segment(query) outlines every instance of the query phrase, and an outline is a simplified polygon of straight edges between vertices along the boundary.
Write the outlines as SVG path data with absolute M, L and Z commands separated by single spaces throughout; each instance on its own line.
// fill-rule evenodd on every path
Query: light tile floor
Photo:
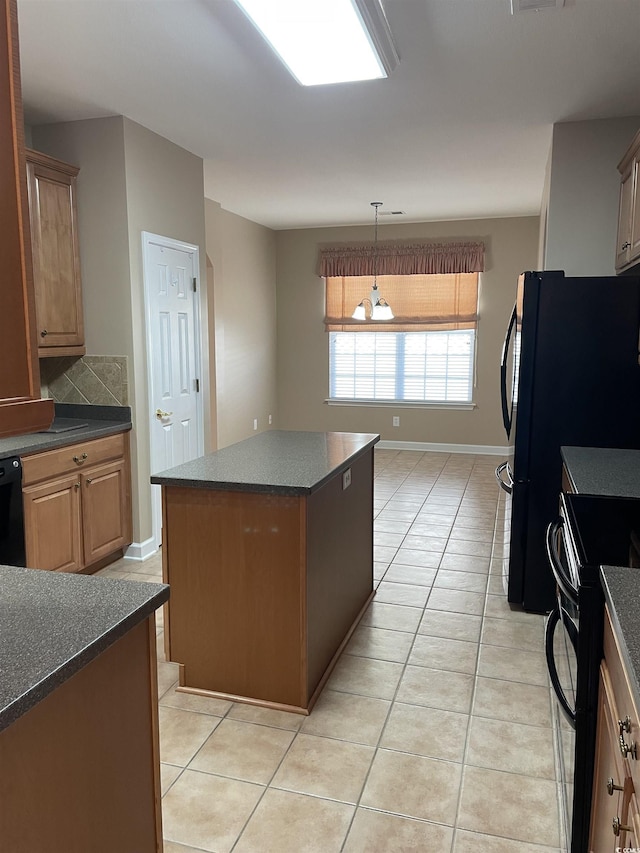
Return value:
M 550 696 L 545 666 L 542 617 L 510 609 L 503 595 L 500 574 L 502 557 L 500 528 L 504 511 L 494 475 L 495 457 L 376 449 L 374 563 L 377 594 L 309 717 L 175 692 L 177 666 L 164 660 L 161 612 L 158 616 L 160 720 L 165 853 L 340 853 L 407 853 L 557 853 L 561 847 Z M 156 582 L 162 574 L 160 558 L 144 562 L 120 561 L 101 573 Z

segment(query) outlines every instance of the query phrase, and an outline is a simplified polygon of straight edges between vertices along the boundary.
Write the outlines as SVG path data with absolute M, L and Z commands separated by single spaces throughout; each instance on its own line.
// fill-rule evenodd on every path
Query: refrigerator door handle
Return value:
M 545 627 L 545 652 L 550 680 L 555 694 L 562 710 L 574 730 L 576 726 L 576 716 L 575 709 L 569 704 L 560 680 L 554 655 L 554 634 L 558 623 L 566 629 L 573 649 L 577 656 L 577 639 L 578 631 L 575 624 L 566 610 L 558 600 L 557 606 L 548 614 Z
M 511 428 L 511 415 L 509 411 L 509 401 L 507 399 L 507 365 L 510 341 L 517 318 L 517 313 L 516 306 L 514 306 L 507 330 L 502 352 L 500 372 L 502 410 L 504 427 L 508 438 L 510 436 Z
M 499 485 L 507 494 L 512 495 L 514 482 L 511 467 L 509 461 L 505 461 L 495 468 L 495 475 Z M 507 480 L 503 479 L 502 474 L 506 471 Z
M 577 605 L 578 603 L 578 590 L 567 574 L 560 558 L 558 547 L 558 538 L 561 534 L 562 529 L 564 525 L 564 518 L 558 517 L 555 521 L 551 522 L 548 526 L 546 534 L 546 548 L 548 561 L 556 581 L 565 596 L 572 602 Z

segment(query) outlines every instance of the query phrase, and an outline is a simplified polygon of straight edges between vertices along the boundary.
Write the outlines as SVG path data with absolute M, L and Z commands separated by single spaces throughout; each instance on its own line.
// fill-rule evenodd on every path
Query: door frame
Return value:
M 152 320 L 149 272 L 151 268 L 150 247 L 156 245 L 193 254 L 194 274 L 196 281 L 196 290 L 193 294 L 194 318 L 194 373 L 200 380 L 200 391 L 196 395 L 196 414 L 198 433 L 197 447 L 199 455 L 204 455 L 204 399 L 205 389 L 202 379 L 205 354 L 202 349 L 203 336 L 201 326 L 202 318 L 201 299 L 200 250 L 197 245 L 145 231 L 141 231 L 146 333 L 145 337 L 147 369 L 147 393 L 149 469 L 152 475 L 153 454 L 153 441 L 152 428 L 154 415 L 153 406 L 155 380 L 151 355 L 153 351 L 152 342 Z M 158 550 L 161 544 L 162 515 L 160 498 L 155 496 L 155 491 L 159 494 L 161 487 L 149 484 L 151 500 L 152 520 L 152 553 Z

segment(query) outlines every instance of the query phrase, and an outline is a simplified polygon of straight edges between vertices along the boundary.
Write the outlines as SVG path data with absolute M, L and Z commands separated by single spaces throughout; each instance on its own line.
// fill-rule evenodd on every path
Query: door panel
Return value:
M 145 235 L 145 276 L 149 330 L 150 370 L 151 472 L 159 472 L 191 460 L 203 452 L 202 415 L 198 397 L 198 322 L 197 299 L 193 284 L 198 272 L 197 252 L 188 247 L 181 248 L 171 240 Z M 161 523 L 160 488 L 153 486 L 152 490 L 156 543 L 160 544 L 159 528 Z
M 83 510 L 84 558 L 87 565 L 129 544 L 126 491 L 126 467 L 124 459 L 91 470 L 81 476 Z
M 28 487 L 23 490 L 26 557 L 27 566 L 31 568 L 72 572 L 78 571 L 82 567 L 80 484 L 79 476 L 75 474 L 36 486 Z

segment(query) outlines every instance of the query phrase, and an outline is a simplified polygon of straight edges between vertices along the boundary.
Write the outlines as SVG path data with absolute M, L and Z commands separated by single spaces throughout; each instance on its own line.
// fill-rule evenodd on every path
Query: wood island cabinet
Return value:
M 33 270 L 39 357 L 81 355 L 85 353 L 77 219 L 76 180 L 79 169 L 41 153 L 27 149 L 26 156 L 32 248 Z
M 605 616 L 604 641 L 604 657 L 600 669 L 598 717 L 589 851 L 593 853 L 612 853 L 619 849 L 640 847 L 640 809 L 638 803 L 640 788 L 640 719 L 618 643 L 607 610 Z
M 111 556 L 121 553 L 131 542 L 131 511 L 129 445 L 127 434 L 119 434 L 72 445 L 23 458 L 23 492 L 27 567 L 72 572 L 95 570 Z
M 631 145 L 618 166 L 621 177 L 619 212 L 615 269 L 620 272 L 631 268 L 640 263 L 640 130 L 636 135 Z

